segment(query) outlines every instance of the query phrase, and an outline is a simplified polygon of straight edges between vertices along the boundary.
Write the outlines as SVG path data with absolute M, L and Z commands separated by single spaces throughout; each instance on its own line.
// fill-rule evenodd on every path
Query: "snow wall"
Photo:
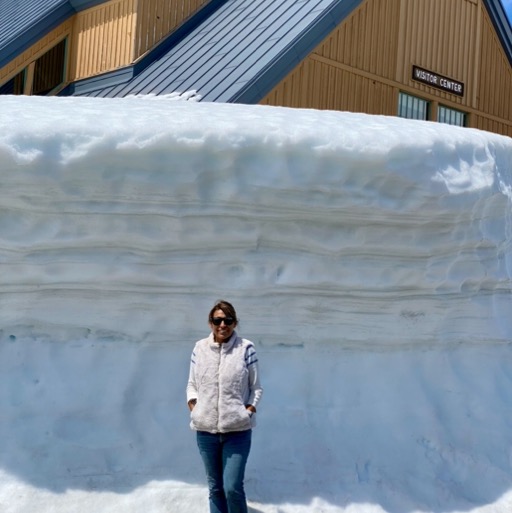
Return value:
M 186 408 L 184 392 L 192 343 L 209 333 L 205 317 L 216 299 L 232 300 L 241 318 L 239 334 L 256 342 L 265 390 L 247 472 L 247 490 L 252 512 L 339 511 L 383 512 L 510 511 L 512 486 L 512 139 L 474 130 L 358 114 L 137 99 L 64 99 L 1 97 L 0 102 L 0 440 L 0 503 L 3 512 L 105 511 L 200 512 L 207 508 L 205 482 Z

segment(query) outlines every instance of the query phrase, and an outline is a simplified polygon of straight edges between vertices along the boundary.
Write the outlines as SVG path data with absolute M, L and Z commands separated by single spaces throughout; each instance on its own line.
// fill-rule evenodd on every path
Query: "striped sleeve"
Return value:
M 187 402 L 193 399 L 197 399 L 197 391 L 195 375 L 195 367 L 196 355 L 194 350 L 191 355 L 189 375 L 186 391 Z
M 251 343 L 247 348 L 245 355 L 245 359 L 246 365 L 249 371 L 249 399 L 248 404 L 250 404 L 256 408 L 261 398 L 263 391 L 260 381 L 258 362 L 258 358 L 254 347 Z
M 258 362 L 258 358 L 257 357 L 256 352 L 253 346 L 249 346 L 246 351 L 245 359 L 245 363 L 247 368 L 254 364 Z

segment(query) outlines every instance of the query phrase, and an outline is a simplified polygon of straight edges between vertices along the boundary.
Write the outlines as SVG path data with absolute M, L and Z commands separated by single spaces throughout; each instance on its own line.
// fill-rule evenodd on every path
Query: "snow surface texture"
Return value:
M 256 342 L 265 390 L 247 472 L 246 486 L 252 513 L 371 513 L 454 512 L 509 513 L 512 509 L 512 139 L 493 134 L 435 124 L 356 114 L 157 100 L 0 97 L 0 440 L 0 510 L 5 513 L 95 512 L 203 513 L 208 509 L 205 480 L 185 404 L 185 385 L 193 342 L 209 333 L 205 316 L 217 298 L 232 300 L 241 318 L 239 333 Z

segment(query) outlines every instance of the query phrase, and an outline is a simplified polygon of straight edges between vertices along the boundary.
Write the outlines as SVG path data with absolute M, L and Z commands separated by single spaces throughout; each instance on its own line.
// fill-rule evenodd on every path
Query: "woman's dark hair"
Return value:
M 225 317 L 230 317 L 234 319 L 236 324 L 238 324 L 238 320 L 237 315 L 235 309 L 232 304 L 227 301 L 223 300 L 218 300 L 211 310 L 208 317 L 208 320 L 211 324 L 215 311 L 220 310 L 227 316 Z

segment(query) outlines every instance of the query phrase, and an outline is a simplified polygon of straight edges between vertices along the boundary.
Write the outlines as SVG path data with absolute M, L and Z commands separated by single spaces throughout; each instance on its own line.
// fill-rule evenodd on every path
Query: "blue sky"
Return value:
M 512 0 L 502 0 L 502 2 L 507 13 L 509 21 L 510 21 L 512 25 Z

